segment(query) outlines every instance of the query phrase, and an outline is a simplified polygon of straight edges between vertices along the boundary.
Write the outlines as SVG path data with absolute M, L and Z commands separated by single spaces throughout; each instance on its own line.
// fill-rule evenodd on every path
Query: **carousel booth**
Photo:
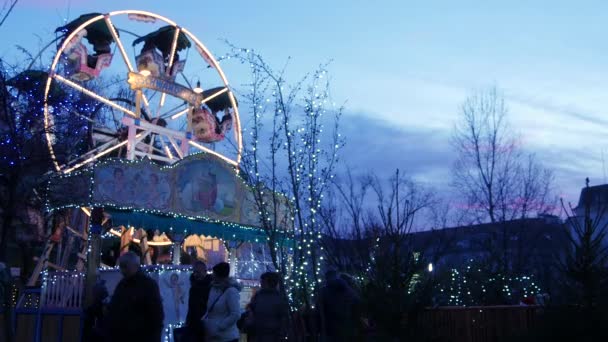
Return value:
M 117 258 L 129 250 L 141 255 L 142 267 L 148 275 L 158 282 L 164 304 L 166 341 L 170 341 L 172 328 L 180 326 L 186 317 L 192 262 L 197 259 L 206 262 L 209 269 L 220 261 L 230 262 L 232 275 L 243 285 L 241 304 L 245 306 L 262 273 L 273 269 L 265 232 L 259 228 L 259 218 L 252 192 L 235 172 L 235 168 L 215 155 L 202 153 L 190 156 L 170 166 L 161 167 L 147 160 L 132 161 L 109 159 L 82 170 L 53 178 L 48 186 L 48 207 L 53 216 L 51 222 L 54 232 L 48 241 L 36 272 L 30 280 L 30 285 L 41 283 L 41 289 L 27 291 L 18 302 L 16 320 L 17 341 L 79 341 L 82 329 L 81 314 L 89 299 L 94 284 L 105 283 L 110 295 L 122 277 L 116 265 Z M 287 206 L 282 209 L 281 224 L 289 224 Z M 277 248 L 288 248 L 288 239 L 282 239 Z

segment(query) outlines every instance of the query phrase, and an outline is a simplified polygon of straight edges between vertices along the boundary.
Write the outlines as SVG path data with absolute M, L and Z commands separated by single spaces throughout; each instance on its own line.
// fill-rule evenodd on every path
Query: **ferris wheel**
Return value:
M 238 105 L 227 79 L 218 62 L 203 43 L 189 31 L 163 16 L 143 11 L 125 10 L 103 14 L 97 13 L 85 14 L 55 31 L 63 36 L 50 68 L 44 94 L 44 122 L 48 149 L 55 168 L 59 172 L 68 173 L 106 156 L 112 156 L 129 159 L 146 158 L 165 164 L 172 164 L 192 153 L 203 152 L 213 154 L 235 167 L 241 162 L 242 140 Z M 52 98 L 58 87 L 65 93 L 77 94 L 88 98 L 92 104 L 82 111 L 64 108 Z M 65 153 L 65 139 L 71 138 L 69 134 L 57 135 L 57 126 L 77 123 L 73 136 L 84 137 L 84 147 L 77 153 Z

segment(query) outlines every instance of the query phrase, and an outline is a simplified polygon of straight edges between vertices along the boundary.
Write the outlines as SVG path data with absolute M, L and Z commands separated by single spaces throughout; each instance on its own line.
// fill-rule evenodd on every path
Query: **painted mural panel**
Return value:
M 113 205 L 120 208 L 145 209 L 152 209 L 167 213 L 173 213 L 194 217 L 207 217 L 213 220 L 236 223 L 248 226 L 260 227 L 259 211 L 255 202 L 252 191 L 235 173 L 234 168 L 216 157 L 209 155 L 198 155 L 184 160 L 171 167 L 162 168 L 147 160 L 129 163 L 113 160 L 107 161 L 95 167 L 92 202 L 104 206 Z M 277 216 L 279 226 L 291 227 L 292 223 L 290 218 L 287 198 L 281 195 L 276 195 L 279 202 Z M 265 200 L 268 204 L 271 199 L 269 190 Z
M 120 203 L 126 206 L 131 206 L 161 210 L 170 210 L 171 182 L 171 175 L 157 169 L 154 165 L 146 163 L 142 163 L 128 166 L 119 164 L 109 165 L 97 168 L 95 174 L 95 188 L 93 200 L 99 203 Z
M 227 221 L 238 222 L 239 214 L 237 209 L 242 191 L 242 185 L 237 183 L 237 180 L 232 169 L 215 160 L 205 159 L 199 160 L 192 160 L 184 162 L 176 170 L 174 207 L 180 212 L 186 213 L 192 215 L 200 215 L 201 212 L 210 217 Z
M 276 217 L 277 223 L 276 227 L 284 227 L 287 231 L 294 225 L 289 214 L 290 212 L 288 199 L 283 195 L 277 193 L 273 199 L 271 190 L 265 191 L 264 200 L 265 203 L 274 203 L 275 200 L 277 204 L 277 212 Z M 260 217 L 260 211 L 258 205 L 257 205 L 252 191 L 247 191 L 242 202 L 241 209 L 241 223 L 245 225 L 256 226 L 261 226 Z M 272 221 L 275 219 L 274 210 L 274 205 L 267 205 L 268 215 Z

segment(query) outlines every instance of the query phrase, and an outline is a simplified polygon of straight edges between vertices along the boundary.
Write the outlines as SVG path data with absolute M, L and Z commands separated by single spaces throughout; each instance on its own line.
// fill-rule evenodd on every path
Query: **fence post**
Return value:
M 90 222 L 89 237 L 89 246 L 87 255 L 86 284 L 84 307 L 85 307 L 91 304 L 93 300 L 93 289 L 97 279 L 97 271 L 100 265 L 101 259 L 100 251 L 101 247 L 101 235 L 103 216 L 103 208 L 97 207 L 92 209 Z

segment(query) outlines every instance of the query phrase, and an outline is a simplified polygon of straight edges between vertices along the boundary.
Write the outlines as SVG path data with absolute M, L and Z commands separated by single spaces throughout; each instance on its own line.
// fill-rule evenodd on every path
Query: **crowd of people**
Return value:
M 303 332 L 289 331 L 290 321 L 296 316 L 291 316 L 287 300 L 280 290 L 281 274 L 274 272 L 266 272 L 260 276 L 260 288 L 256 290 L 243 311 L 240 304 L 241 285 L 230 276 L 230 265 L 223 261 L 214 266 L 210 275 L 205 262 L 195 260 L 190 278 L 188 309 L 184 327 L 173 329 L 174 342 L 236 342 L 245 334 L 248 341 L 259 342 L 285 341 L 289 336 L 302 340 Z M 119 267 L 123 276 L 110 298 L 104 283 L 98 283 L 93 290 L 93 302 L 85 309 L 84 320 L 85 324 L 83 340 L 95 342 L 160 342 L 163 334 L 164 318 L 162 299 L 157 282 L 145 274 L 140 267 L 140 257 L 130 251 L 119 258 Z M 347 341 L 358 340 L 360 322 L 359 297 L 351 279 L 334 271 L 328 271 L 325 276 L 325 285 L 317 292 L 315 333 L 324 341 Z

